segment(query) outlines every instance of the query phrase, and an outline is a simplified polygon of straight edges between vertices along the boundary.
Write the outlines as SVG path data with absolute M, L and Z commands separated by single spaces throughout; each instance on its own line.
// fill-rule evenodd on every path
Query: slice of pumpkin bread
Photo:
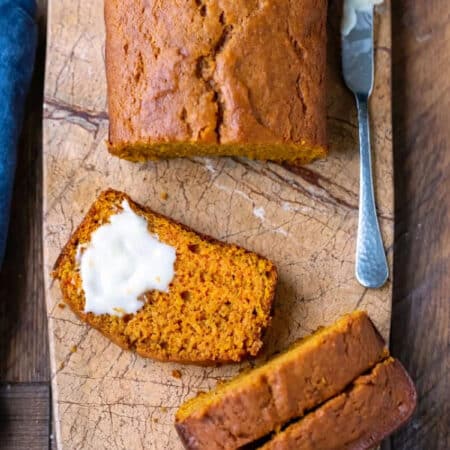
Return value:
M 339 393 L 357 377 L 388 356 L 388 352 L 381 337 L 370 320 L 366 313 L 357 311 L 343 317 L 334 324 L 320 330 L 295 344 L 288 350 L 262 366 L 247 373 L 240 375 L 226 384 L 220 385 L 208 393 L 202 393 L 183 404 L 176 414 L 176 428 L 186 448 L 198 450 L 235 449 L 252 442 L 279 428 L 293 418 L 301 417 L 306 411 L 319 405 Z
M 415 387 L 408 374 L 399 361 L 389 358 L 374 367 L 370 373 L 358 377 L 345 392 L 331 399 L 309 414 L 280 433 L 275 435 L 261 450 L 334 450 L 338 449 L 355 450 L 368 450 L 373 448 L 394 431 L 408 421 L 415 409 L 417 398 Z
M 263 344 L 262 335 L 270 322 L 272 305 L 277 279 L 276 267 L 268 260 L 235 245 L 223 243 L 206 236 L 199 235 L 187 227 L 135 203 L 126 194 L 109 189 L 99 196 L 63 250 L 56 263 L 53 275 L 59 280 L 64 300 L 79 317 L 123 348 L 133 350 L 142 356 L 164 361 L 176 361 L 189 363 L 208 364 L 219 362 L 237 362 L 246 357 L 257 355 Z M 149 233 L 163 244 L 175 248 L 174 275 L 166 291 L 151 290 L 140 295 L 141 307 L 135 313 L 101 314 L 85 311 L 86 298 L 80 266 L 80 256 L 91 243 L 91 238 L 100 227 L 114 221 L 113 216 L 126 210 L 146 220 Z M 117 270 L 110 260 L 103 263 L 112 270 Z

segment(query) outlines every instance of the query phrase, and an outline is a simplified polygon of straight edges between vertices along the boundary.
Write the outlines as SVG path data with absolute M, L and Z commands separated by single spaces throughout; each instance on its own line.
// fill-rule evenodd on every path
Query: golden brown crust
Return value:
M 143 159 L 201 154 L 225 154 L 249 156 L 253 158 L 307 162 L 326 155 L 326 104 L 325 93 L 327 0 L 237 0 L 230 2 L 215 0 L 189 0 L 183 3 L 129 0 L 105 0 L 106 42 L 106 66 L 110 123 L 109 146 L 113 154 L 135 161 Z
M 277 277 L 276 267 L 267 259 L 232 244 L 226 244 L 207 236 L 201 236 L 189 228 L 132 201 L 126 194 L 109 189 L 100 195 L 57 259 L 53 274 L 60 282 L 64 300 L 79 317 L 123 348 L 134 350 L 142 356 L 159 360 L 200 364 L 213 364 L 237 361 L 250 356 L 256 356 L 262 346 L 262 335 L 270 322 Z M 91 233 L 103 223 L 109 220 L 109 216 L 121 208 L 121 202 L 126 199 L 136 212 L 147 219 L 151 231 L 156 233 L 162 241 L 176 248 L 175 276 L 168 293 L 152 291 L 147 293 L 144 307 L 134 315 L 127 315 L 122 318 L 113 316 L 84 313 L 84 295 L 75 255 L 79 245 L 89 242 Z
M 416 406 L 417 396 L 414 385 L 409 376 L 399 361 L 390 358 L 375 366 L 369 374 L 359 377 L 347 391 L 330 400 L 298 422 L 291 425 L 284 431 L 277 435 L 261 448 L 261 450 L 334 450 L 338 449 L 353 450 L 367 450 L 373 448 L 386 437 L 409 420 Z
M 388 352 L 381 337 L 371 322 L 366 313 L 357 311 L 342 318 L 332 326 L 320 330 L 314 335 L 300 342 L 287 351 L 263 366 L 239 377 L 207 394 L 202 394 L 186 402 L 178 411 L 176 417 L 176 427 L 186 447 L 192 450 L 213 450 L 238 448 L 264 436 L 294 418 L 302 416 L 305 412 L 341 392 L 350 382 L 387 356 Z

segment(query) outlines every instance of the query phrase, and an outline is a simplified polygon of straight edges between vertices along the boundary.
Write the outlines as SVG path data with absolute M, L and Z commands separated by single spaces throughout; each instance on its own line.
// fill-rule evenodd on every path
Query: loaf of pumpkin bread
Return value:
M 269 260 L 235 245 L 223 243 L 206 236 L 200 235 L 189 228 L 133 202 L 126 194 L 109 189 L 99 196 L 63 250 L 55 265 L 54 277 L 59 279 L 64 300 L 81 319 L 97 329 L 123 348 L 133 350 L 142 356 L 164 361 L 175 361 L 204 364 L 239 361 L 246 357 L 255 356 L 263 346 L 262 336 L 271 319 L 271 311 L 277 278 L 276 268 Z M 102 227 L 112 222 L 112 217 L 119 219 L 125 208 L 139 221 L 143 220 L 150 236 L 173 248 L 176 253 L 173 278 L 167 291 L 151 290 L 140 296 L 141 306 L 134 314 L 96 314 L 91 310 L 86 312 L 86 297 L 80 269 L 80 259 L 91 243 L 92 236 Z M 124 276 L 129 282 L 129 289 L 133 288 L 137 274 L 130 270 L 133 260 L 124 265 L 121 249 L 131 243 L 123 238 L 115 243 L 117 247 L 111 254 L 116 261 L 107 260 L 101 261 L 102 276 L 107 279 L 112 270 L 113 277 Z M 144 267 L 144 277 L 151 278 L 152 272 Z M 99 287 L 94 276 L 94 295 Z M 103 303 L 107 303 L 109 299 L 102 298 Z M 141 250 L 137 242 L 138 254 Z M 115 229 L 116 234 L 121 230 Z
M 288 350 L 262 366 L 247 373 L 240 375 L 226 384 L 221 384 L 210 393 L 202 393 L 183 404 L 176 414 L 176 428 L 186 448 L 193 450 L 235 449 L 252 442 L 283 426 L 291 419 L 301 417 L 305 412 L 338 394 L 357 377 L 387 357 L 388 352 L 381 337 L 373 325 L 366 313 L 357 311 L 343 317 L 333 325 L 319 330 L 314 334 L 300 341 Z
M 260 450 L 368 450 L 373 448 L 408 420 L 413 413 L 416 405 L 416 393 L 415 388 L 409 376 L 399 361 L 389 358 L 374 367 L 371 372 L 356 379 L 346 391 L 330 400 L 274 437 L 266 444 L 262 446 Z
M 164 2 L 153 0 L 105 0 L 106 46 L 106 68 L 110 125 L 109 134 L 109 149 L 112 154 L 132 161 L 198 155 L 231 155 L 278 161 L 287 161 L 292 164 L 305 163 L 326 156 L 326 101 L 325 96 L 327 0 L 235 0 L 231 1 L 209 0 L 188 0 L 181 2 Z

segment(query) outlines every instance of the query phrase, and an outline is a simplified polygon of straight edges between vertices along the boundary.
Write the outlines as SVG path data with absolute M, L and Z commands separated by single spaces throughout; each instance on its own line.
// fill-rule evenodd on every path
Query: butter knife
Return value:
M 355 274 L 358 281 L 367 288 L 378 288 L 384 285 L 388 277 L 389 273 L 386 257 L 377 217 L 373 184 L 368 102 L 373 86 L 374 71 L 373 56 L 373 6 L 369 6 L 352 12 L 354 15 L 352 28 L 342 33 L 342 66 L 345 83 L 355 96 L 357 105 L 359 126 L 360 162 L 359 220 L 358 225 Z

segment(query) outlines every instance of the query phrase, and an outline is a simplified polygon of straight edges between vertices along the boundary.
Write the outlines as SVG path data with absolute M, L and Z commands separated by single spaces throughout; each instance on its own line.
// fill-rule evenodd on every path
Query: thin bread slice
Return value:
M 186 448 L 194 450 L 234 449 L 254 441 L 277 429 L 293 418 L 302 416 L 305 411 L 317 406 L 340 392 L 354 379 L 388 356 L 384 342 L 365 312 L 357 311 L 343 317 L 335 323 L 298 342 L 288 350 L 262 366 L 238 377 L 208 393 L 201 394 L 183 404 L 176 414 L 176 428 Z
M 64 300 L 81 319 L 94 327 L 124 349 L 134 350 L 140 355 L 163 361 L 174 361 L 203 364 L 239 361 L 246 357 L 257 355 L 263 345 L 262 336 L 270 322 L 272 305 L 277 279 L 276 267 L 269 260 L 235 245 L 223 243 L 206 236 L 199 235 L 187 227 L 135 203 L 125 194 L 111 189 L 102 193 L 92 206 L 81 224 L 72 236 L 57 260 L 53 274 L 60 282 Z M 125 199 L 133 211 L 147 220 L 149 232 L 157 235 L 161 242 L 176 248 L 175 275 L 167 292 L 152 291 L 146 292 L 144 306 L 134 314 L 121 317 L 107 314 L 84 313 L 85 300 L 77 257 L 78 248 L 90 242 L 91 234 L 103 224 L 108 222 L 111 215 L 121 211 Z
M 370 373 L 357 378 L 350 388 L 345 392 L 330 400 L 274 437 L 267 443 L 260 450 L 367 450 L 373 448 L 386 437 L 409 420 L 416 406 L 417 396 L 414 385 L 401 363 L 391 357 L 374 367 Z

